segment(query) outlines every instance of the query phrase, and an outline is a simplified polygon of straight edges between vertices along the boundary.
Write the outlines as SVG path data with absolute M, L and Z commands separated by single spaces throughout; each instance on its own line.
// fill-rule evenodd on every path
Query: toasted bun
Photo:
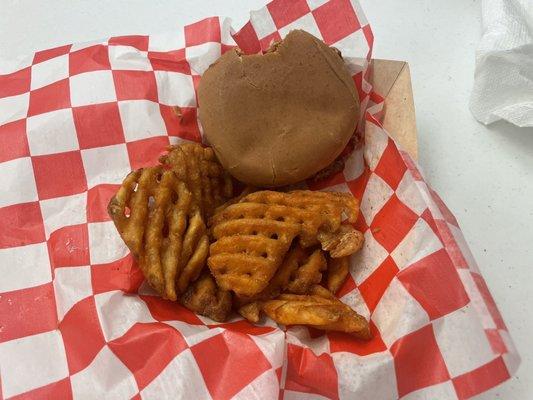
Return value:
M 353 134 L 359 117 L 359 100 L 353 80 L 337 50 L 331 48 L 310 34 L 300 30 L 290 32 L 283 41 L 276 44 L 265 54 L 243 55 L 236 49 L 227 52 L 206 71 L 200 81 L 198 93 L 201 123 L 208 141 L 212 146 L 222 165 L 238 180 L 256 186 L 279 186 L 291 184 L 304 180 L 326 167 L 337 158 Z

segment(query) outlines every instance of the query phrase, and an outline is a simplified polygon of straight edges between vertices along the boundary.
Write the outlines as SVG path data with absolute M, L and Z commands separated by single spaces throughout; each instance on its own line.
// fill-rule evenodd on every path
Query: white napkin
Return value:
M 521 127 L 533 126 L 533 0 L 483 0 L 482 6 L 483 28 L 483 35 L 476 56 L 475 80 L 470 105 L 471 112 L 478 121 L 487 124 L 503 119 Z

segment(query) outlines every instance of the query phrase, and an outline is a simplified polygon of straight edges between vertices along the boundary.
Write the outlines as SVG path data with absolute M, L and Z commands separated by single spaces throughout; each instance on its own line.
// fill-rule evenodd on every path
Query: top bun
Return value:
M 221 163 L 236 179 L 254 186 L 273 187 L 297 183 L 311 176 L 326 167 L 338 157 L 353 134 L 359 117 L 359 100 L 353 80 L 338 52 L 310 34 L 299 29 L 289 33 L 283 41 L 273 44 L 265 54 L 244 55 L 237 49 L 230 50 L 220 57 L 202 76 L 198 91 L 201 123 L 207 138 Z

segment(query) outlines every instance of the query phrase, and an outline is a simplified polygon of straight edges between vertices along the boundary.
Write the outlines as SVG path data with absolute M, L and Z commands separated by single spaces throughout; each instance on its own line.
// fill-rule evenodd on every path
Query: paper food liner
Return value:
M 412 159 L 389 137 L 378 120 L 383 102 L 366 80 L 374 36 L 357 1 L 276 0 L 251 14 L 250 21 L 234 33 L 229 19 L 209 18 L 168 35 L 117 37 L 38 52 L 16 68 L 0 71 L 0 338 L 0 384 L 3 398 L 150 399 L 180 398 L 299 399 L 465 399 L 507 380 L 520 362 L 503 321 L 452 214 L 425 181 Z M 149 290 L 106 212 L 106 205 L 125 175 L 132 169 L 154 164 L 167 145 L 186 140 L 202 140 L 194 93 L 201 75 L 223 52 L 238 44 L 246 53 L 260 52 L 295 28 L 304 29 L 339 49 L 352 73 L 362 101 L 365 145 L 351 155 L 343 172 L 312 188 L 350 192 L 362 201 L 358 228 L 365 233 L 365 247 L 352 259 L 351 276 L 337 295 L 370 321 L 374 338 L 367 343 L 342 333 L 325 333 L 301 327 L 281 328 L 269 320 L 254 326 L 236 316 L 224 325 L 196 315 L 177 304 L 160 299 Z

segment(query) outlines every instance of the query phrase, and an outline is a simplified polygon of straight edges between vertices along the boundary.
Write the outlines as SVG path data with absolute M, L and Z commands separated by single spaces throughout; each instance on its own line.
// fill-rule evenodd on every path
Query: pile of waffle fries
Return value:
M 259 322 L 263 314 L 282 325 L 308 325 L 319 329 L 347 332 L 363 339 L 371 338 L 368 322 L 334 296 L 349 275 L 349 257 L 362 248 L 364 236 L 351 225 L 358 219 L 359 203 L 351 194 L 302 190 L 280 191 L 246 189 L 238 196 L 234 196 L 232 179 L 217 161 L 212 149 L 198 144 L 188 143 L 168 148 L 168 153 L 160 158 L 159 165 L 130 172 L 109 204 L 108 210 L 122 238 L 135 258 L 148 283 L 163 298 L 179 302 L 188 309 L 217 321 L 225 321 L 233 309 L 251 322 Z

